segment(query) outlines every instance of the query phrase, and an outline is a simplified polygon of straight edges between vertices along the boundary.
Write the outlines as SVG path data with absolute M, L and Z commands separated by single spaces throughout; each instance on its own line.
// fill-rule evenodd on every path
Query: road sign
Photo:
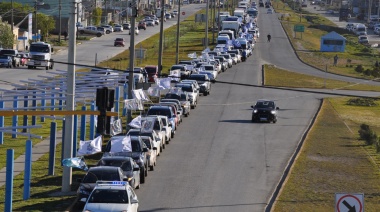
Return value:
M 304 32 L 304 25 L 301 25 L 297 24 L 299 25 L 294 25 L 294 31 L 297 32 Z
M 20 37 L 22 36 L 18 37 L 18 40 L 27 40 L 27 37 Z
M 182 15 L 185 15 L 185 12 L 182 12 Z
M 364 212 L 364 194 L 354 194 L 340 193 L 336 193 L 335 196 L 335 212 Z

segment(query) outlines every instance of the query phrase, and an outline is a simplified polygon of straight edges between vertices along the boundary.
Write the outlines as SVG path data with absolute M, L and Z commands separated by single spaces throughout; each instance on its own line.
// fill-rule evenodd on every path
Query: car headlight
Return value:
M 91 192 L 87 191 L 86 190 L 82 185 L 79 190 L 79 193 L 82 194 L 86 195 L 90 195 L 90 193 Z
M 275 114 L 277 112 L 273 110 L 272 112 L 271 110 L 271 114 Z
M 259 112 L 255 109 L 254 111 L 253 109 L 253 113 L 255 113 Z
M 128 182 L 132 180 L 133 178 L 134 177 L 131 177 L 127 178 Z

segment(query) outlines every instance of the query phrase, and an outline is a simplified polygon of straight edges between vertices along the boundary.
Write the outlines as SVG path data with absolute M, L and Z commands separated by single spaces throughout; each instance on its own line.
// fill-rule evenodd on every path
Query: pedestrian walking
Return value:
M 148 78 L 147 80 L 148 74 L 147 72 L 144 68 L 143 72 L 144 82 L 147 83 L 148 82 Z
M 267 36 L 267 42 L 270 42 L 271 39 L 271 35 L 269 33 Z
M 65 42 L 67 39 L 68 34 L 67 31 L 64 31 L 63 34 Z
M 339 58 L 338 59 L 337 53 L 334 57 L 334 65 L 332 66 L 336 66 Z

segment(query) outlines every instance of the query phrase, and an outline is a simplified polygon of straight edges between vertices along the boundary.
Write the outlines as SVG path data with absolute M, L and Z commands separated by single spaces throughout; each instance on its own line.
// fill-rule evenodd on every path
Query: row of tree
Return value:
M 6 23 L 11 23 L 12 17 L 11 12 L 13 7 L 13 20 L 15 25 L 22 29 L 28 29 L 28 21 L 27 17 L 30 13 L 34 13 L 35 9 L 27 4 L 23 4 L 14 2 L 13 5 L 9 2 L 0 3 L 0 13 L 2 16 L 0 19 L 0 47 L 5 48 L 12 48 L 16 41 L 11 30 L 11 25 Z M 41 13 L 37 13 L 37 29 L 41 31 L 42 40 L 45 41 L 50 36 L 50 32 L 54 31 L 56 26 L 56 22 L 54 17 L 46 15 Z M 95 25 L 99 25 L 101 21 L 102 9 L 100 8 L 95 8 L 93 12 L 92 20 Z M 33 23 L 33 30 L 35 30 L 35 26 Z M 37 32 L 33 31 L 34 35 Z

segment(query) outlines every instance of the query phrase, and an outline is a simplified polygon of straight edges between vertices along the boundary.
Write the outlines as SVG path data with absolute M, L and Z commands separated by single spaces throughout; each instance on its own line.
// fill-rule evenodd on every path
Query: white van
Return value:
M 367 27 L 363 24 L 356 24 L 353 29 L 353 32 L 356 33 L 354 34 L 359 36 L 362 35 L 367 35 Z

